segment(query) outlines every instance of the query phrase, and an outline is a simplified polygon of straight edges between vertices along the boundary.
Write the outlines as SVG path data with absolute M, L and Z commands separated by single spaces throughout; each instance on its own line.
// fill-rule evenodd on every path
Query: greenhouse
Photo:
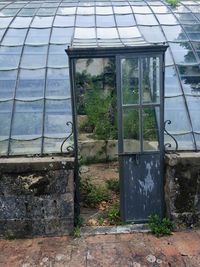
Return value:
M 65 50 L 68 46 L 87 47 L 95 46 L 100 47 L 132 46 L 147 43 L 152 44 L 165 42 L 170 46 L 166 52 L 165 73 L 165 120 L 171 120 L 171 125 L 168 125 L 168 131 L 176 137 L 179 150 L 198 150 L 200 145 L 199 100 L 199 75 L 200 9 L 198 1 L 183 1 L 173 8 L 164 1 L 17 1 L 0 1 L 0 38 L 1 42 L 0 53 L 0 109 L 1 113 L 0 118 L 1 126 L 0 133 L 1 155 L 43 154 L 60 153 L 60 144 L 66 135 L 66 122 L 71 120 L 71 109 L 69 79 L 69 69 L 67 56 Z
M 190 202 L 183 211 L 180 201 L 180 196 L 185 198 L 189 194 L 196 204 L 194 210 L 198 209 L 197 222 L 199 217 L 199 195 L 198 186 L 199 180 L 200 120 L 200 1 L 140 0 L 131 1 L 109 0 L 58 0 L 4 1 L 0 0 L 0 174 L 12 184 L 12 179 L 16 179 L 13 185 L 21 184 L 19 189 L 13 187 L 11 195 L 19 195 L 18 190 L 22 190 L 23 200 L 16 205 L 17 210 L 24 210 L 24 214 L 19 216 L 18 221 L 24 216 L 25 223 L 29 224 L 30 218 L 34 218 L 34 212 L 30 215 L 27 210 L 41 209 L 56 206 L 55 213 L 48 215 L 38 215 L 44 225 L 44 229 L 40 231 L 37 224 L 32 223 L 33 233 L 40 234 L 58 233 L 51 224 L 52 217 L 59 222 L 59 230 L 66 222 L 65 229 L 70 229 L 74 219 L 74 205 L 76 215 L 80 213 L 80 191 L 86 188 L 79 184 L 81 170 L 89 187 L 88 175 L 96 175 L 91 166 L 99 167 L 102 163 L 100 173 L 107 169 L 109 174 L 115 178 L 116 171 L 120 177 L 120 208 L 121 216 L 124 221 L 144 222 L 150 214 L 157 213 L 162 216 L 166 207 L 171 217 L 192 210 Z M 7 213 L 0 216 L 0 223 L 7 219 Z M 7 182 L 1 184 L 5 189 L 1 199 L 7 191 Z M 34 207 L 27 207 L 31 201 L 37 203 Z M 47 194 L 53 196 L 51 201 L 46 199 Z M 169 199 L 175 199 L 175 209 Z M 172 195 L 178 190 L 183 190 L 176 196 Z M 39 200 L 38 196 L 44 196 L 44 202 Z M 182 182 L 185 179 L 194 179 L 190 182 Z M 188 183 L 193 193 L 188 193 Z M 104 203 L 112 201 L 101 198 Z M 181 181 L 178 187 L 175 178 Z M 59 198 L 55 200 L 55 191 Z M 173 188 L 170 179 L 174 181 Z M 114 170 L 111 175 L 110 169 Z

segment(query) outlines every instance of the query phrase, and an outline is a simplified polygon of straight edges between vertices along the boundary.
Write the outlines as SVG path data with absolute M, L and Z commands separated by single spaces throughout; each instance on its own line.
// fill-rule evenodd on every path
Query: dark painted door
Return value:
M 118 94 L 119 134 L 119 154 L 121 191 L 120 193 L 121 213 L 123 220 L 127 221 L 142 222 L 148 220 L 149 215 L 156 214 L 162 215 L 163 207 L 163 81 L 162 60 L 162 56 L 158 54 L 153 54 L 149 55 L 145 54 L 138 56 L 138 55 L 121 56 L 117 56 L 117 88 Z

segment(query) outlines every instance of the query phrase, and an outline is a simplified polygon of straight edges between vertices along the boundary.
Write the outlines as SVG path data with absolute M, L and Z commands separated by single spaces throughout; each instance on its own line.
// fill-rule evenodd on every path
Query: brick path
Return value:
M 108 267 L 127 267 L 125 266 L 142 267 L 148 266 L 163 267 L 200 267 L 200 231 L 192 231 L 190 232 L 178 232 L 168 237 L 158 238 L 146 233 L 121 234 L 115 235 L 100 235 L 84 237 L 75 239 L 71 237 L 56 237 L 27 239 L 21 240 L 0 240 L 0 267 L 30 267 L 34 266 L 63 267 Z

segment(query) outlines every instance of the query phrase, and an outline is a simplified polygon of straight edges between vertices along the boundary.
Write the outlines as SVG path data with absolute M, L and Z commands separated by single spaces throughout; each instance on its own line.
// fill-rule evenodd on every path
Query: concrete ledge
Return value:
M 81 236 L 97 235 L 110 234 L 120 234 L 124 233 L 145 232 L 150 232 L 150 230 L 148 228 L 147 224 L 130 224 L 132 225 L 114 226 L 102 226 L 92 227 L 86 226 L 81 228 Z
M 74 158 L 64 157 L 43 157 L 33 158 L 18 157 L 14 158 L 0 158 L 0 173 L 21 173 L 25 172 L 44 171 L 56 170 L 65 169 L 73 169 L 74 165 Z

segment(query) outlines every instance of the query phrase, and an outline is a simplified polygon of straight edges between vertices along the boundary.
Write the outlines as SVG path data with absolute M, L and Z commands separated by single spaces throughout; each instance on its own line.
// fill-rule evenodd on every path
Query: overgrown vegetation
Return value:
M 118 194 L 120 192 L 120 188 L 119 181 L 118 179 L 111 178 L 113 179 L 107 180 L 106 179 L 107 188 L 112 191 Z
M 94 185 L 91 181 L 91 178 L 86 178 L 80 182 L 80 191 L 82 200 L 85 206 L 92 207 L 94 208 L 95 207 L 103 201 L 107 201 L 111 198 L 110 197 L 108 190 L 103 186 L 98 186 Z
M 125 224 L 125 223 L 121 221 L 120 214 L 119 204 L 117 201 L 115 204 L 114 202 L 111 206 L 98 216 L 98 224 L 101 225 L 121 225 Z
M 158 237 L 160 237 L 166 235 L 170 235 L 173 230 L 175 227 L 174 223 L 169 220 L 169 218 L 164 218 L 162 219 L 159 215 L 155 214 L 150 216 L 149 215 L 149 220 L 148 224 L 150 229 L 152 233 Z
M 176 8 L 179 2 L 178 0 L 166 0 L 167 3 L 171 5 L 171 6 L 175 8 L 175 6 Z

